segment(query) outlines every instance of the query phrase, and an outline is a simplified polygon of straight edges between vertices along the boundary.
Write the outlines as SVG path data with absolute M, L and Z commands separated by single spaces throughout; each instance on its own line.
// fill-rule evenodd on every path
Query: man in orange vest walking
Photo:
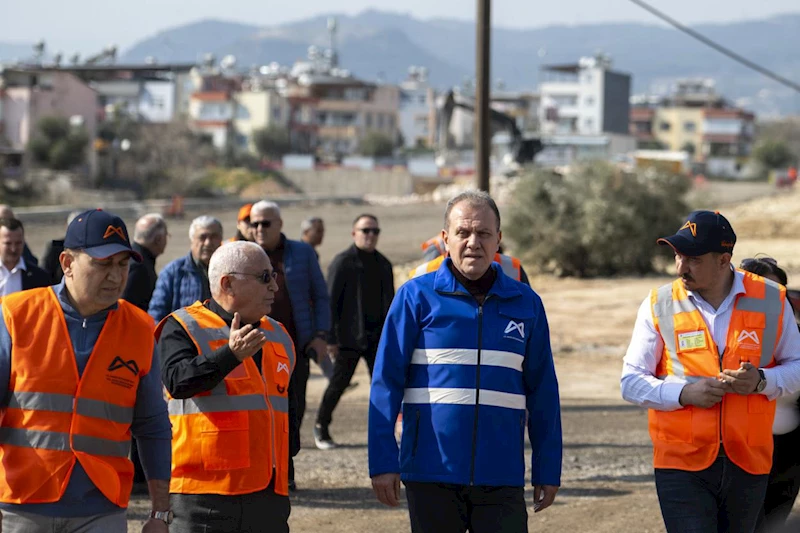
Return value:
M 728 220 L 718 212 L 694 211 L 676 234 L 657 241 L 674 249 L 678 279 L 651 292 L 640 307 L 624 363 L 621 380 L 622 396 L 628 401 L 649 409 L 649 429 L 653 444 L 656 488 L 667 533 L 704 532 L 753 533 L 763 501 L 772 462 L 773 440 L 771 432 L 777 397 L 800 390 L 800 336 L 782 286 L 751 273 L 734 269 L 731 262 L 736 236 Z
M 134 478 L 134 467 L 129 458 L 132 436 L 136 437 L 152 500 L 152 512 L 142 531 L 149 533 L 167 533 L 171 515 L 169 508 L 170 427 L 159 379 L 158 360 L 154 359 L 153 320 L 143 311 L 120 298 L 126 284 L 130 258 L 142 259 L 131 246 L 126 226 L 119 217 L 97 209 L 81 213 L 69 224 L 60 261 L 64 276 L 59 285 L 11 294 L 2 299 L 0 327 L 0 457 L 0 504 L 3 533 L 125 533 L 127 508 Z
M 263 249 L 255 243 L 240 241 L 227 244 L 216 250 L 209 263 L 209 278 L 212 298 L 175 311 L 161 322 L 156 329 L 163 369 L 162 378 L 169 396 L 168 407 L 173 429 L 171 495 L 175 513 L 172 533 L 288 532 L 289 503 L 288 478 L 290 439 L 289 418 L 294 415 L 294 402 L 289 399 L 289 383 L 296 359 L 292 340 L 283 325 L 268 316 L 278 288 L 275 271 Z

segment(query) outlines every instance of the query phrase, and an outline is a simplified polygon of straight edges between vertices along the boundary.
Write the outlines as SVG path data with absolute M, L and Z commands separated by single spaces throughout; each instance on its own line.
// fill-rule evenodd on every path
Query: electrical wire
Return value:
M 633 3 L 637 5 L 681 31 L 732 59 L 742 64 L 751 69 L 756 71 L 769 78 L 800 93 L 800 84 L 786 78 L 753 62 L 731 50 L 715 42 L 696 31 L 686 26 L 653 7 L 641 0 L 629 0 Z

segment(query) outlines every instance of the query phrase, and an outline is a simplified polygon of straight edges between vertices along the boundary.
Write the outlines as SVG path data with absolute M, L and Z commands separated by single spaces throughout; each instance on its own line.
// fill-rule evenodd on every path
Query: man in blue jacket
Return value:
M 442 235 L 450 254 L 438 270 L 410 280 L 398 290 L 385 323 L 374 368 L 369 411 L 369 469 L 375 494 L 384 505 L 395 506 L 399 503 L 401 479 L 406 487 L 412 533 L 527 533 L 527 510 L 524 497 L 524 431 L 527 413 L 529 438 L 532 446 L 532 478 L 535 513 L 552 505 L 560 484 L 562 441 L 558 388 L 550 345 L 548 324 L 540 297 L 529 287 L 505 275 L 493 259 L 501 239 L 499 210 L 488 194 L 470 190 L 449 200 Z M 394 425 L 402 403 L 403 433 L 399 452 L 394 435 Z
M 292 425 L 290 432 L 298 434 L 306 406 L 306 388 L 310 370 L 310 359 L 320 360 L 327 356 L 327 338 L 330 325 L 330 301 L 325 281 L 313 248 L 304 242 L 287 239 L 282 232 L 283 223 L 278 204 L 260 200 L 251 207 L 250 222 L 253 240 L 265 250 L 277 275 L 278 288 L 269 316 L 283 324 L 294 341 L 297 356 L 296 365 L 291 377 L 290 388 L 297 401 L 297 420 L 289 420 Z M 290 490 L 295 490 L 293 461 L 290 460 L 289 483 Z M 299 448 L 299 442 L 293 442 L 290 457 L 294 456 Z
M 205 215 L 193 219 L 189 229 L 189 234 L 191 245 L 190 253 L 167 264 L 159 275 L 147 310 L 157 323 L 174 311 L 191 305 L 196 301 L 202 302 L 211 297 L 208 276 L 208 264 L 213 253 L 222 244 L 223 230 L 221 222 L 213 217 Z

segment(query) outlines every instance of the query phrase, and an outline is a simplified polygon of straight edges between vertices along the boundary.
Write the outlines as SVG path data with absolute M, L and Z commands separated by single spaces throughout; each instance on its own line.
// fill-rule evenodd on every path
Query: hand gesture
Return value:
M 724 370 L 719 375 L 719 379 L 728 386 L 727 392 L 731 392 L 742 395 L 747 395 L 755 392 L 755 390 L 761 378 L 757 368 L 748 362 L 742 362 L 739 369 L 735 370 Z
M 254 329 L 252 325 L 248 324 L 240 328 L 241 322 L 240 314 L 236 312 L 233 318 L 230 329 L 229 341 L 228 345 L 237 359 L 241 361 L 250 357 L 257 353 L 266 342 L 266 336 L 258 329 Z
M 729 391 L 729 385 L 713 378 L 707 378 L 684 386 L 680 394 L 679 401 L 682 406 L 693 405 L 703 408 L 708 408 L 722 401 L 723 396 Z

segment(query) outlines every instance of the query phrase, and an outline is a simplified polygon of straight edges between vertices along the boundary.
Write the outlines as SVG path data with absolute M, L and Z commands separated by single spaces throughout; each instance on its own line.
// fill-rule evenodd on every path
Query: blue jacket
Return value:
M 204 280 L 197 270 L 190 253 L 185 256 L 175 260 L 166 265 L 163 270 L 159 273 L 154 291 L 148 307 L 148 312 L 154 319 L 157 324 L 165 317 L 176 310 L 191 305 L 195 302 L 202 299 Z
M 529 439 L 532 447 L 532 484 L 537 485 L 560 485 L 562 441 L 558 388 L 550 345 L 548 324 L 540 297 L 527 286 L 504 275 L 494 262 L 497 278 L 481 307 L 451 273 L 449 257 L 437 271 L 415 278 L 401 286 L 391 306 L 380 340 L 370 396 L 368 449 L 370 476 L 398 472 L 404 481 L 433 482 L 488 486 L 524 486 L 524 432 L 527 407 Z M 392 428 L 403 403 L 403 434 L 399 453 Z
M 301 354 L 307 343 L 311 341 L 317 331 L 327 332 L 330 327 L 330 301 L 325 281 L 316 255 L 313 248 L 309 245 L 300 241 L 285 239 L 284 244 L 284 266 L 287 288 L 291 302 L 296 331 L 295 345 Z

